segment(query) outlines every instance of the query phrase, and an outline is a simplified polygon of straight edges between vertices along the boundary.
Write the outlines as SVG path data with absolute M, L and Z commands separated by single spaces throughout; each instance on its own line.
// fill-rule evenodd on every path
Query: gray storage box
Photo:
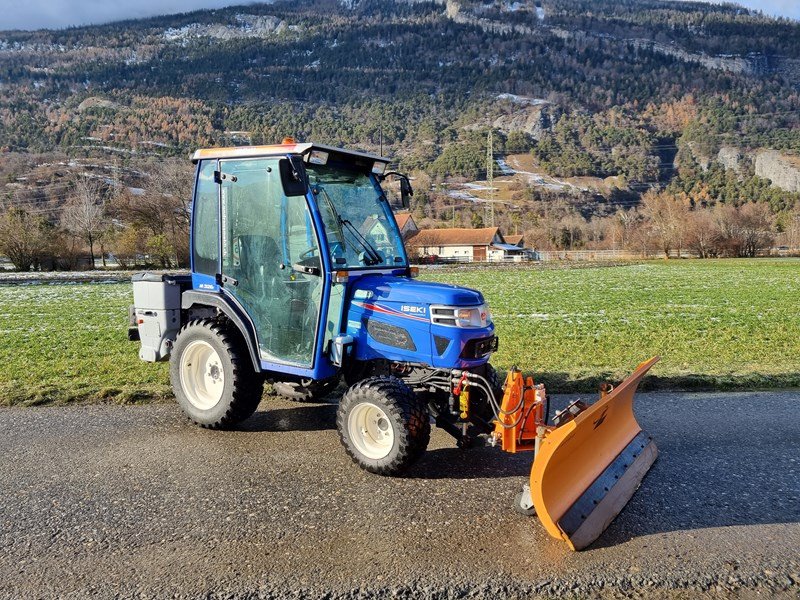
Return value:
M 154 362 L 168 358 L 173 343 L 181 326 L 181 291 L 191 286 L 191 279 L 190 275 L 175 275 L 144 272 L 134 274 L 132 278 L 134 295 L 134 316 L 138 330 L 141 344 L 139 355 L 143 361 Z
M 188 275 L 176 275 L 143 272 L 132 275 L 134 298 L 134 305 L 138 308 L 158 310 L 170 310 L 181 309 L 181 292 L 184 286 L 189 286 L 192 278 Z

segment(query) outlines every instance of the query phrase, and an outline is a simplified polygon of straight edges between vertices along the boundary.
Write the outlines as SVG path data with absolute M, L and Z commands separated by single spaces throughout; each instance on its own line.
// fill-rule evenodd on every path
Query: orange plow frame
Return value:
M 611 391 L 602 391 L 598 401 L 558 426 L 544 425 L 544 391 L 542 386 L 534 386 L 530 377 L 525 383 L 519 371 L 511 371 L 506 381 L 505 392 L 494 435 L 505 451 L 536 450 L 530 478 L 530 494 L 536 513 L 548 533 L 555 538 L 564 539 L 573 551 L 585 548 L 596 539 L 627 504 L 658 455 L 655 443 L 642 430 L 633 414 L 633 398 L 640 381 L 660 357 L 654 357 L 638 366 L 632 374 Z

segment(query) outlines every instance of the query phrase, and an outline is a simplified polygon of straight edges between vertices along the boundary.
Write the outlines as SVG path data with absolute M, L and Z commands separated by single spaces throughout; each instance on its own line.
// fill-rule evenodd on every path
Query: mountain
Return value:
M 715 202 L 766 201 L 778 212 L 796 203 L 796 154 L 800 152 L 800 22 L 771 18 L 736 5 L 654 0 L 452 0 L 431 2 L 376 0 L 280 1 L 54 31 L 0 32 L 0 149 L 7 156 L 5 173 L 12 184 L 25 174 L 7 165 L 31 163 L 9 156 L 58 151 L 71 158 L 112 157 L 131 172 L 147 157 L 182 156 L 198 146 L 273 142 L 287 136 L 380 151 L 394 157 L 403 169 L 419 172 L 432 180 L 485 177 L 487 131 L 495 131 L 493 151 L 512 178 L 509 155 L 517 157 L 509 199 L 517 203 L 567 195 L 585 217 L 635 205 L 640 195 L 652 187 L 666 187 Z M 448 213 L 426 207 L 425 214 L 435 221 Z M 776 186 L 768 174 L 780 171 Z

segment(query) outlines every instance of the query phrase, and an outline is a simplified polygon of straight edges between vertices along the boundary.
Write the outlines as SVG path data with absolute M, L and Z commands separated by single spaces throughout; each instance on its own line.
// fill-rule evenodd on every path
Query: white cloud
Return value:
M 765 15 L 787 17 L 795 19 L 800 19 L 800 2 L 797 0 L 739 0 L 735 2 L 749 8 L 762 11 Z
M 133 2 L 114 0 L 0 0 L 0 30 L 17 29 L 62 28 L 72 26 L 101 23 L 117 20 L 186 12 L 207 8 L 218 8 L 231 5 L 246 4 L 247 0 L 137 0 Z

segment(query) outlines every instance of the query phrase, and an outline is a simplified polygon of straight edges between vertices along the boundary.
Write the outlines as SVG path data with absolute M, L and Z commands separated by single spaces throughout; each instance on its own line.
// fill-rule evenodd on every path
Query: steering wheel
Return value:
M 300 253 L 299 258 L 301 261 L 310 258 L 314 257 L 318 251 L 318 247 L 311 247 Z

